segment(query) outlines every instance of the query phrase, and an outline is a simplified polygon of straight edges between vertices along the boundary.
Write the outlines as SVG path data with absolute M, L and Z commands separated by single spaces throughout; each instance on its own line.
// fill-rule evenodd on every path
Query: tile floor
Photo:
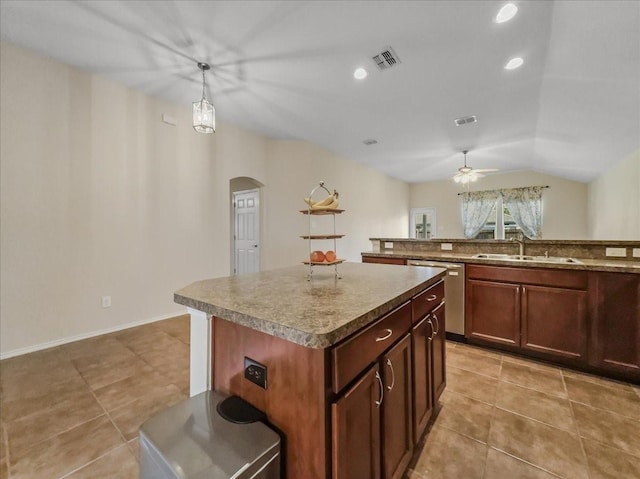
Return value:
M 407 475 L 407 479 L 551 479 L 555 478 L 576 479 L 640 479 L 640 387 L 587 375 L 457 343 L 447 343 L 447 388 L 442 396 L 438 415 L 428 434 L 419 445 Z M 185 316 L 94 338 L 0 362 L 0 479 L 133 479 L 138 477 L 137 427 L 154 413 L 188 396 L 189 364 L 189 320 Z
M 640 386 L 613 381 L 450 341 L 447 345 L 447 387 L 441 398 L 439 412 L 429 432 L 420 445 L 407 475 L 408 479 L 554 479 L 640 479 Z
M 138 479 L 137 445 L 137 428 L 151 415 L 187 397 L 189 393 L 189 316 L 175 318 L 117 332 L 6 360 L 0 361 L 0 479 Z

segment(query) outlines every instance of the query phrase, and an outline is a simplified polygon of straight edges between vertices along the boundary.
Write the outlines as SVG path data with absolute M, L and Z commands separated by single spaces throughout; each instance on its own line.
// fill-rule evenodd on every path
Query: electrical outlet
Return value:
M 111 307 L 111 297 L 109 296 L 102 296 L 101 301 L 102 308 L 107 308 Z
M 633 248 L 633 257 L 640 257 L 640 248 Z
M 267 367 L 264 365 L 245 356 L 244 361 L 244 377 L 248 380 L 260 387 L 267 390 Z
M 393 249 L 393 242 L 384 242 L 384 249 Z
M 441 243 L 441 250 L 451 251 L 453 248 L 451 243 Z
M 625 248 L 619 248 L 607 247 L 605 251 L 605 255 L 608 257 L 626 257 L 627 252 Z

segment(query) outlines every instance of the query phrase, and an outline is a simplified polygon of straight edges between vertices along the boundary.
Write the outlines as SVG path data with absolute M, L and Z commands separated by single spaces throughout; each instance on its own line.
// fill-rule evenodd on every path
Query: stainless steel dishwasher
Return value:
M 414 260 L 409 260 L 407 264 L 413 266 L 435 267 L 444 268 L 448 271 L 445 277 L 446 330 L 446 332 L 464 336 L 464 311 L 465 289 L 465 265 L 462 263 L 453 263 L 436 261 Z

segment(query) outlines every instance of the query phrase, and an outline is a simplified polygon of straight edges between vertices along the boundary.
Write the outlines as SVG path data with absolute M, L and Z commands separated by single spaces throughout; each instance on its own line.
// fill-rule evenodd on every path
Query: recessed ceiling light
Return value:
M 353 77 L 359 80 L 363 79 L 367 77 L 368 73 L 364 68 L 357 68 L 354 72 Z
M 501 8 L 496 17 L 495 20 L 496 23 L 503 23 L 508 21 L 512 19 L 516 14 L 518 10 L 517 6 L 511 3 L 508 3 Z
M 505 65 L 504 69 L 511 70 L 516 69 L 523 65 L 523 59 L 519 57 L 515 57 L 517 58 L 513 58 Z

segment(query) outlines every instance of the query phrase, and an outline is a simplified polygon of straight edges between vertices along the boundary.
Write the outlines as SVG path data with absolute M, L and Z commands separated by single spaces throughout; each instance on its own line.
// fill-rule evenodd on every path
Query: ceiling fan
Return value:
M 499 171 L 496 169 L 474 169 L 470 166 L 468 166 L 466 160 L 466 156 L 469 150 L 463 150 L 462 152 L 464 155 L 464 166 L 459 168 L 457 173 L 453 176 L 454 181 L 457 183 L 467 184 L 471 182 L 477 181 L 477 179 L 484 176 L 482 173 L 492 172 Z

